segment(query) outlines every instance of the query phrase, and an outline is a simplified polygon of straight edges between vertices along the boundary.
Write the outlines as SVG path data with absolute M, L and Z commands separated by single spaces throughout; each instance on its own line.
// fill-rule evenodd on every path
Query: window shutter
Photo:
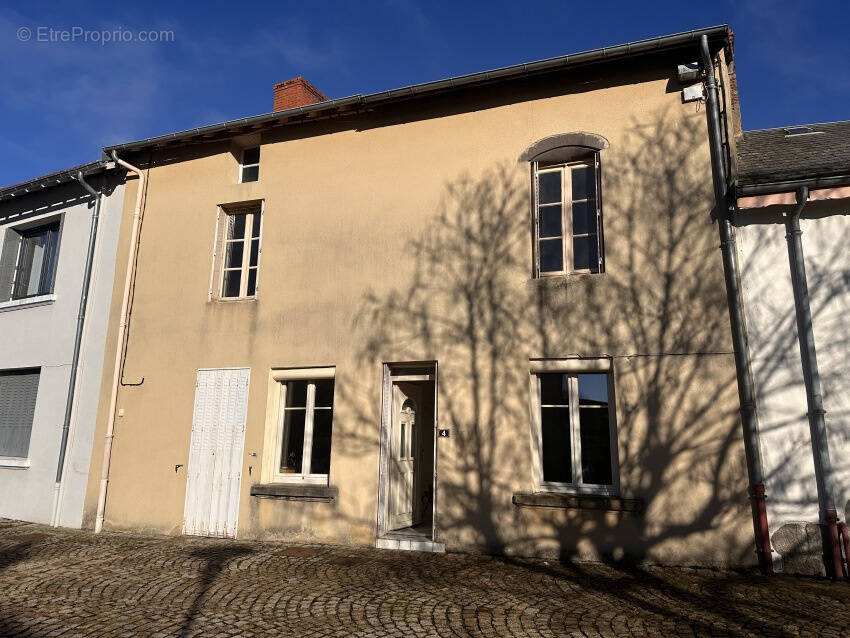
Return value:
M 7 301 L 11 299 L 12 290 L 18 250 L 20 242 L 20 235 L 11 228 L 7 228 L 4 235 L 2 250 L 0 254 L 0 302 Z
M 33 420 L 40 374 L 40 370 L 17 370 L 6 372 L 0 372 L 0 456 L 24 458 L 28 457 L 28 451 Z

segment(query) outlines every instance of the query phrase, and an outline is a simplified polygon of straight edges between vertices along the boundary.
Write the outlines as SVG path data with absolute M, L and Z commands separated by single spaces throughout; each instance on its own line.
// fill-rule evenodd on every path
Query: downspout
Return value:
M 62 430 L 55 482 L 54 500 L 51 524 L 55 527 L 59 525 L 61 505 L 61 490 L 71 421 L 77 390 L 76 382 L 79 368 L 79 363 L 91 277 L 93 266 L 102 197 L 102 193 L 97 192 L 85 181 L 82 171 L 78 171 L 76 178 L 79 183 L 92 197 L 95 203 L 91 218 L 90 231 L 79 307 L 66 404 Z
M 707 103 L 707 122 L 715 203 L 732 337 L 745 452 L 746 456 L 756 551 L 761 572 L 768 575 L 774 572 L 766 510 L 763 468 L 760 453 L 758 425 L 756 415 L 754 387 L 750 364 L 744 319 L 742 297 L 735 241 L 732 230 L 726 171 L 723 155 L 717 89 L 714 64 L 709 49 L 707 35 L 701 35 L 700 42 L 702 68 L 706 73 Z
M 829 445 L 826 428 L 820 377 L 819 373 L 801 235 L 800 216 L 808 200 L 809 189 L 803 185 L 796 192 L 796 206 L 786 220 L 788 252 L 795 306 L 798 337 L 807 402 L 811 441 L 812 445 L 821 524 L 825 543 L 825 557 L 833 578 L 840 579 L 844 577 L 843 564 L 838 529 L 838 518 L 834 498 L 834 488 L 833 473 L 829 453 Z
M 136 174 L 139 179 L 130 240 L 130 248 L 128 256 L 117 339 L 107 423 L 104 445 L 104 450 L 95 526 L 95 533 L 102 531 L 105 513 L 107 490 L 109 479 L 117 400 L 128 318 L 130 292 L 135 273 L 136 256 L 145 188 L 145 177 L 141 170 L 118 158 L 116 151 L 112 151 L 112 157 L 117 164 Z

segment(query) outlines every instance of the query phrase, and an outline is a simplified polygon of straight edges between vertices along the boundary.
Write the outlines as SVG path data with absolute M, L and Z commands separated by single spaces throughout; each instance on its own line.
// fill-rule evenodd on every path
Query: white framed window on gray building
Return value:
M 217 223 L 213 270 L 210 291 L 210 298 L 227 300 L 254 299 L 259 291 L 259 266 L 261 251 L 261 238 L 263 210 L 262 201 L 257 203 L 237 204 L 220 207 Z
M 590 158 L 563 163 L 533 162 L 535 209 L 534 229 L 535 233 L 536 275 L 542 276 L 573 273 L 603 273 L 604 256 L 603 251 L 601 213 L 599 190 L 599 156 L 595 152 Z
M 240 183 L 254 182 L 259 180 L 260 147 L 244 148 L 241 155 L 240 170 Z
M 0 466 L 11 460 L 22 460 L 28 457 L 30 440 L 40 376 L 40 368 L 28 369 L 0 370 Z
M 617 495 L 619 483 L 616 421 L 613 399 L 614 393 L 613 374 L 610 359 L 598 359 L 588 360 L 566 359 L 562 360 L 544 360 L 532 362 L 530 381 L 533 421 L 534 481 L 538 490 L 607 495 Z
M 55 218 L 49 221 L 6 228 L 0 259 L 0 301 L 20 300 L 52 294 L 56 275 L 60 232 L 60 221 Z
M 270 378 L 269 399 L 263 469 L 263 482 L 314 484 L 327 485 L 330 470 L 335 380 L 335 368 L 280 369 L 272 370 Z

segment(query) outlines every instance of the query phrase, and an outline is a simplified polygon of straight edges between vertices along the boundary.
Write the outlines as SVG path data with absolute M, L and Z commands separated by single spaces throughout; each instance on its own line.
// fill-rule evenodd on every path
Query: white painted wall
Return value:
M 63 215 L 54 291 L 55 301 L 42 305 L 0 309 L 0 370 L 27 367 L 41 367 L 41 373 L 29 450 L 29 468 L 0 466 L 0 517 L 47 523 L 51 522 L 58 459 L 93 205 L 77 183 L 50 188 L 44 193 L 0 204 L 0 246 L 7 229 L 21 223 Z M 78 398 L 72 421 L 66 459 L 59 524 L 71 527 L 80 527 L 91 452 L 102 369 L 124 188 L 120 183 L 103 201 L 78 374 Z
M 773 206 L 765 209 L 739 212 L 737 233 L 748 334 L 756 389 L 762 453 L 766 476 L 767 509 L 771 535 L 787 523 L 818 523 L 819 515 L 805 389 L 802 372 L 784 222 L 781 213 L 791 207 Z M 801 225 L 817 352 L 823 388 L 831 459 L 835 473 L 837 510 L 843 521 L 850 511 L 850 423 L 850 200 L 808 203 Z

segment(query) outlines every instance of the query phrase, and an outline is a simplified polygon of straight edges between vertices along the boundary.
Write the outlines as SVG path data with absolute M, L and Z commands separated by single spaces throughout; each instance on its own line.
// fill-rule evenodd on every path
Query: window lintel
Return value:
M 538 140 L 529 146 L 519 157 L 518 163 L 537 161 L 535 162 L 567 162 L 592 157 L 596 152 L 610 147 L 607 139 L 601 135 L 581 131 L 552 135 Z

